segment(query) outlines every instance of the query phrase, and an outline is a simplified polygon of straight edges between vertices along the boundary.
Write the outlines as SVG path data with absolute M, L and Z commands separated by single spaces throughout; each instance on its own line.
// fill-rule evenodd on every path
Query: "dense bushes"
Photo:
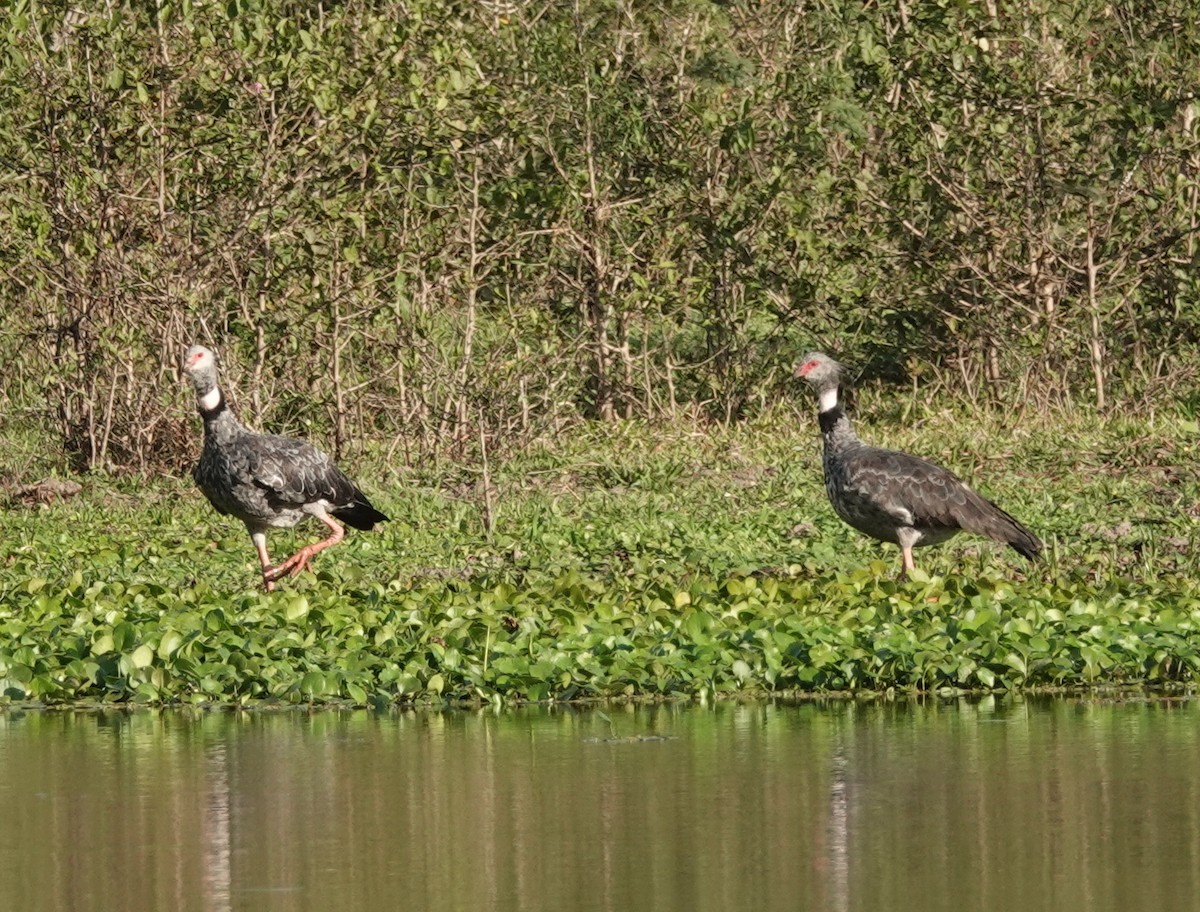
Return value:
M 11 421 L 51 430 L 77 466 L 179 466 L 186 450 L 191 403 L 177 385 L 175 358 L 192 339 L 217 345 L 245 416 L 274 430 L 309 427 L 337 449 L 364 440 L 410 459 L 437 448 L 512 442 L 583 416 L 657 415 L 691 407 L 734 419 L 772 397 L 798 347 L 830 346 L 880 379 L 914 379 L 974 400 L 1127 404 L 1189 374 L 1200 339 L 1195 262 L 1200 202 L 1195 87 L 1200 68 L 1200 13 L 1188 3 L 925 4 L 575 0 L 574 4 L 206 2 L 111 3 L 98 8 L 19 0 L 1 13 L 0 347 L 0 396 Z

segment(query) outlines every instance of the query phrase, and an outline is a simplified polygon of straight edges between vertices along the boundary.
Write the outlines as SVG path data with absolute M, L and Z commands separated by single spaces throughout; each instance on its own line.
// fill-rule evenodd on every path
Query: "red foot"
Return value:
M 311 560 L 319 550 L 306 545 L 295 554 L 279 565 L 264 571 L 264 580 L 269 584 L 287 574 L 295 577 L 309 565 Z

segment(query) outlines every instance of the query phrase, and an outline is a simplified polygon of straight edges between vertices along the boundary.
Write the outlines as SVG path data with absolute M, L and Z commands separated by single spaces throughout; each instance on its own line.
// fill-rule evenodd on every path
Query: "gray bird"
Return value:
M 1036 559 L 1042 551 L 1042 542 L 1016 519 L 974 491 L 951 472 L 926 460 L 901 452 L 869 446 L 858 438 L 838 401 L 843 366 L 822 352 L 806 354 L 797 364 L 793 373 L 810 384 L 819 395 L 819 424 L 823 439 L 823 464 L 827 494 L 836 513 L 852 527 L 875 539 L 899 545 L 902 555 L 901 579 L 914 568 L 912 548 L 942 543 L 963 529 L 1006 543 L 1027 559 Z
M 327 455 L 306 442 L 282 436 L 259 434 L 244 427 L 230 410 L 220 390 L 213 351 L 195 345 L 185 353 L 181 367 L 194 386 L 200 415 L 204 423 L 204 446 L 193 474 L 197 485 L 218 512 L 243 520 L 256 548 L 266 591 L 272 591 L 275 581 L 286 574 L 298 575 L 319 552 L 343 540 L 344 528 L 334 517 L 363 531 L 388 518 L 373 507 L 364 494 L 334 464 Z M 292 527 L 310 515 L 326 525 L 331 532 L 324 540 L 305 546 L 277 566 L 271 564 L 266 545 L 267 529 Z

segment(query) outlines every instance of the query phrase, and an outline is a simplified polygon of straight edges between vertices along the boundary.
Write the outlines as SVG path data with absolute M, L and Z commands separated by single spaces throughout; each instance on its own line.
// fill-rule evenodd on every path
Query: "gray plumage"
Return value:
M 874 538 L 901 546 L 904 573 L 913 569 L 912 549 L 945 541 L 963 529 L 1006 543 L 1028 559 L 1037 559 L 1043 547 L 1039 539 L 1012 516 L 968 487 L 961 479 L 940 466 L 909 454 L 867 445 L 858 438 L 838 401 L 842 365 L 822 353 L 809 353 L 796 365 L 795 374 L 808 382 L 820 395 L 819 421 L 823 437 L 823 459 L 826 490 L 834 510 L 847 524 Z
M 236 517 L 245 524 L 258 551 L 266 589 L 272 589 L 274 580 L 288 572 L 295 575 L 320 551 L 340 541 L 344 532 L 333 516 L 358 529 L 367 530 L 387 519 L 323 452 L 302 440 L 253 432 L 241 424 L 228 407 L 220 391 L 213 352 L 195 345 L 184 355 L 183 370 L 193 383 L 204 428 L 204 446 L 193 475 L 199 488 L 218 512 Z M 306 546 L 278 566 L 271 566 L 266 549 L 266 530 L 291 527 L 310 515 L 332 530 L 326 540 Z

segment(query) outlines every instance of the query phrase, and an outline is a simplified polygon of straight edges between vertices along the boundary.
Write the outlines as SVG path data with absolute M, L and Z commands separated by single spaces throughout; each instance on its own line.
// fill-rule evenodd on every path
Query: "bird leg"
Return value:
M 287 573 L 295 577 L 304 569 L 319 552 L 341 541 L 344 536 L 344 528 L 329 516 L 320 514 L 317 518 L 327 525 L 332 531 L 328 537 L 316 543 L 305 546 L 300 549 L 293 555 L 274 568 L 268 567 L 264 569 L 264 580 L 270 582 L 278 579 Z
M 898 579 L 902 581 L 906 579 L 909 572 L 915 569 L 915 565 L 912 552 L 912 544 L 901 543 L 902 559 L 902 568 L 900 573 Z
M 264 587 L 267 592 L 271 592 L 274 588 L 273 578 L 269 577 L 267 572 L 271 570 L 271 565 L 266 546 L 266 536 L 264 532 L 258 531 L 251 533 L 252 540 L 256 548 L 260 562 L 263 578 Z

